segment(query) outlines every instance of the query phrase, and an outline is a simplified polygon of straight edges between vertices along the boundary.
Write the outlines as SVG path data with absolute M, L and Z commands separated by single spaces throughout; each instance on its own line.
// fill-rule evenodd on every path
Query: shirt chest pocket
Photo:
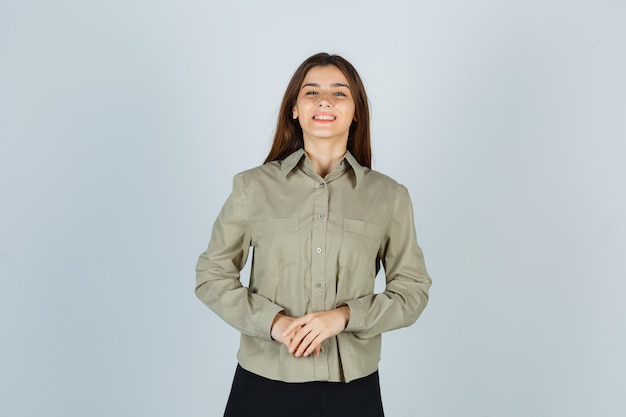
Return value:
M 266 219 L 258 222 L 253 233 L 252 245 L 254 246 L 254 266 L 263 270 L 277 270 L 287 266 L 297 264 L 299 259 L 299 218 L 276 218 L 274 219 Z
M 349 269 L 354 272 L 365 273 L 369 275 L 375 276 L 376 272 L 378 249 L 379 251 L 381 236 L 381 229 L 378 225 L 358 220 L 348 219 L 343 220 L 342 240 L 338 259 L 340 267 Z

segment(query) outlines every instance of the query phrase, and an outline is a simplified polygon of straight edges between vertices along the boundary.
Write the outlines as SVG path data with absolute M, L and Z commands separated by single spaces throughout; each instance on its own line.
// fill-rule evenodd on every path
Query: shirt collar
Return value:
M 363 166 L 359 164 L 359 163 L 356 159 L 350 152 L 348 150 L 344 156 L 345 161 L 349 163 L 353 170 L 355 174 L 356 180 L 356 186 L 361 183 L 365 171 Z
M 300 149 L 294 152 L 281 161 L 281 178 L 284 179 L 298 164 L 303 157 L 305 157 L 305 152 L 303 148 Z M 364 175 L 364 167 L 360 165 L 354 156 L 347 150 L 341 161 L 346 161 L 354 171 L 356 180 L 356 187 L 361 182 Z
M 291 154 L 281 161 L 281 178 L 283 179 L 297 166 L 299 162 L 305 154 L 304 148 L 301 148 Z

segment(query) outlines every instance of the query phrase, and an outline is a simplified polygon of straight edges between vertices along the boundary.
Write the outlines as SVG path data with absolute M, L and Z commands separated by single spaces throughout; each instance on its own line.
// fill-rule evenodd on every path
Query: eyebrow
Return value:
M 349 89 L 350 88 L 347 84 L 341 83 L 333 83 L 332 82 L 331 87 L 344 87 Z M 303 85 L 302 88 L 309 87 L 318 87 L 319 89 L 320 85 L 317 83 L 307 83 Z

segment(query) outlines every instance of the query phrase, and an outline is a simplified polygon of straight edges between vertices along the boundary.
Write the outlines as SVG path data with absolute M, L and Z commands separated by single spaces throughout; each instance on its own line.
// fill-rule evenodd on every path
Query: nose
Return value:
M 332 99 L 330 95 L 328 93 L 324 93 L 319 95 L 318 107 L 327 108 L 331 107 L 333 103 L 332 104 Z

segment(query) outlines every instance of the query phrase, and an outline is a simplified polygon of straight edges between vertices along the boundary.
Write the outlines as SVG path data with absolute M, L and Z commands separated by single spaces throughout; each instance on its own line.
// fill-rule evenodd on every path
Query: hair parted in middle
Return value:
M 351 63 L 339 55 L 331 55 L 327 53 L 318 53 L 306 59 L 297 69 L 291 79 L 284 94 L 278 117 L 277 125 L 271 149 L 264 163 L 283 159 L 304 146 L 303 133 L 298 120 L 292 118 L 292 110 L 296 103 L 304 79 L 309 71 L 314 67 L 332 65 L 338 68 L 344 75 L 348 81 L 355 105 L 355 118 L 350 127 L 347 148 L 361 165 L 371 168 L 370 121 L 369 104 L 364 86 L 358 73 Z

